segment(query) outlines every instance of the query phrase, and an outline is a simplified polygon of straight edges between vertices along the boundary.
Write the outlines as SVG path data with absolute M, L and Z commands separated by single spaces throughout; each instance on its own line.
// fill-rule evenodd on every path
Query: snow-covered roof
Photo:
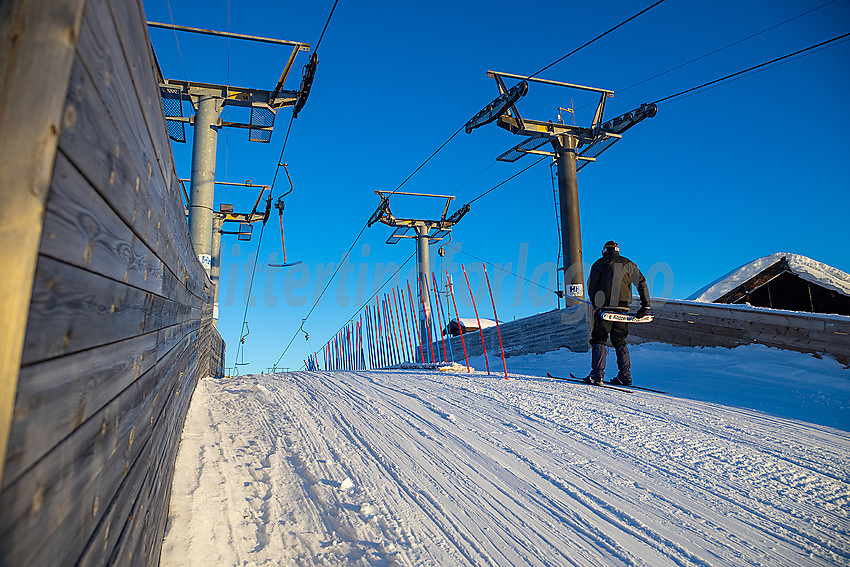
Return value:
M 758 259 L 748 263 L 732 271 L 691 295 L 688 300 L 703 302 L 713 302 L 781 260 L 784 256 L 792 272 L 803 279 L 850 297 L 850 274 L 802 255 L 778 252 Z
M 474 318 L 460 318 L 460 322 L 463 327 L 469 329 L 478 329 L 478 320 Z M 482 330 L 496 325 L 495 321 L 487 319 L 482 318 L 480 321 Z

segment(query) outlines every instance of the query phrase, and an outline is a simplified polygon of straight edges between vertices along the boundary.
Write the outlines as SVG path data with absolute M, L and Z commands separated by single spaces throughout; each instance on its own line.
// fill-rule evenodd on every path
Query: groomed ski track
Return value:
M 495 375 L 394 370 L 354 372 L 297 372 L 200 381 L 191 406 L 177 464 L 170 522 L 163 552 L 163 565 L 545 565 L 754 566 L 850 565 L 850 436 L 846 432 L 744 410 L 639 391 L 628 394 L 537 377 L 504 380 Z

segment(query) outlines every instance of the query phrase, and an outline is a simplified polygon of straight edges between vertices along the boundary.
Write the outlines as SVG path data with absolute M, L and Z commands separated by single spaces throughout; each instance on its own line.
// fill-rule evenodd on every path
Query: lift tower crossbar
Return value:
M 388 244 L 396 244 L 402 239 L 416 239 L 418 274 L 423 286 L 417 286 L 422 293 L 419 310 L 420 337 L 426 341 L 431 323 L 431 304 L 429 287 L 430 273 L 429 244 L 443 239 L 471 208 L 467 203 L 448 217 L 448 210 L 455 196 L 430 194 L 380 191 L 373 192 L 381 198 L 380 204 L 367 223 L 369 227 L 378 222 L 385 224 L 395 229 L 386 242 Z M 389 201 L 392 195 L 446 199 L 440 218 L 432 220 L 396 217 L 390 210 Z

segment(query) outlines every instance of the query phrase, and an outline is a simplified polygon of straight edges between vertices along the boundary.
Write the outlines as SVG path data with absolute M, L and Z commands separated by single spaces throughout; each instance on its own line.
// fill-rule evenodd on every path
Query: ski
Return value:
M 570 373 L 571 378 L 569 378 L 554 376 L 547 372 L 547 376 L 553 379 L 577 383 L 582 384 L 589 386 L 599 387 L 618 391 L 628 393 L 633 393 L 629 390 L 617 387 L 607 384 L 599 384 L 601 385 L 590 384 Z
M 608 382 L 604 383 L 607 385 L 609 384 L 613 386 L 625 388 L 630 388 L 650 392 L 660 394 L 666 394 L 666 392 L 639 386 L 631 385 L 616 384 L 612 382 Z
M 627 313 L 616 311 L 603 311 L 601 315 L 603 320 L 615 322 L 638 323 L 648 323 L 654 320 L 652 313 L 639 318 L 633 313 Z

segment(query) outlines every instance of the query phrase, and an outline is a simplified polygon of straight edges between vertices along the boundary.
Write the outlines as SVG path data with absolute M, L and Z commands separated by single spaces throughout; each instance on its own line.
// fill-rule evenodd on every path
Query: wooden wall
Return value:
M 773 347 L 833 357 L 843 364 L 850 365 L 850 317 L 774 310 L 735 305 L 714 304 L 669 300 L 653 300 L 655 319 L 651 324 L 630 324 L 630 343 L 659 342 L 683 346 L 719 346 L 732 348 L 747 344 L 762 344 Z M 575 322 L 575 307 L 543 313 L 503 324 L 501 330 L 506 355 L 537 354 L 565 347 L 578 352 L 588 351 L 586 329 L 584 321 Z M 499 356 L 499 345 L 496 327 L 483 330 L 485 344 L 489 356 Z M 482 351 L 481 340 L 477 331 L 463 335 L 469 355 L 480 355 Z M 460 337 L 453 337 L 452 344 L 455 360 L 462 361 L 463 354 Z
M 680 301 L 655 301 L 652 308 L 656 318 L 652 323 L 643 325 L 630 325 L 630 338 L 632 342 L 661 342 L 684 346 L 719 346 L 732 348 L 747 344 L 760 344 L 795 351 L 831 356 L 843 364 L 850 365 L 850 316 L 818 314 L 748 307 L 748 306 Z
M 68 74 L 54 78 L 54 89 L 62 93 L 61 115 L 35 264 L 0 493 L 0 565 L 157 565 L 164 531 L 175 457 L 188 405 L 198 378 L 216 373 L 223 365 L 223 343 L 212 323 L 212 284 L 193 253 L 167 134 L 141 0 L 88 0 L 78 3 L 78 31 L 66 30 L 64 39 L 72 48 Z
M 576 352 L 589 351 L 587 323 L 585 318 L 587 309 L 582 305 L 559 310 L 555 310 L 500 324 L 500 330 L 506 356 L 525 354 L 540 354 L 561 348 L 567 348 Z M 499 337 L 495 326 L 483 330 L 484 345 L 489 356 L 500 356 Z M 477 356 L 483 354 L 482 341 L 478 331 L 474 331 L 463 335 L 468 356 Z M 463 345 L 460 337 L 453 337 L 450 342 L 455 361 L 463 362 Z M 442 354 L 443 345 L 435 343 L 434 347 Z

